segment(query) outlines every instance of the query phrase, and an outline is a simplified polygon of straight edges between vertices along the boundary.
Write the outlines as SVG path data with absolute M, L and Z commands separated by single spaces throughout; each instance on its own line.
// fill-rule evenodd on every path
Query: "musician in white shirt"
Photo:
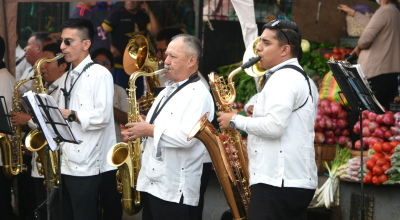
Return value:
M 32 77 L 34 74 L 33 66 L 38 59 L 42 58 L 43 47 L 45 38 L 48 36 L 48 32 L 37 32 L 32 34 L 28 41 L 27 45 L 24 49 L 26 56 L 26 60 L 32 67 L 25 69 L 23 73 L 19 79 L 16 80 L 19 81 Z M 24 93 L 30 90 L 31 90 L 32 84 L 32 80 L 30 81 L 25 83 L 18 89 L 19 93 L 19 96 L 22 97 Z
M 260 62 L 262 67 L 269 70 L 266 74 L 266 81 L 257 97 L 253 112 L 253 117 L 245 117 L 230 113 L 218 113 L 221 130 L 231 127 L 243 130 L 248 133 L 248 148 L 250 183 L 252 187 L 250 202 L 248 209 L 248 220 L 263 219 L 305 219 L 306 209 L 312 199 L 318 183 L 313 140 L 315 135 L 314 130 L 318 101 L 318 91 L 311 79 L 309 79 L 298 63 L 297 55 L 300 51 L 301 33 L 300 29 L 294 22 L 285 20 L 274 20 L 264 25 L 261 40 L 257 47 L 258 54 L 261 58 Z
M 0 96 L 4 96 L 4 101 L 2 98 L 1 102 L 5 101 L 5 103 L 7 106 L 8 113 L 10 112 L 12 104 L 12 100 L 14 88 L 16 82 L 14 78 L 5 67 L 5 63 L 3 62 L 3 58 L 5 53 L 5 49 L 6 49 L 4 40 L 0 35 Z M 3 171 L 3 162 L 1 158 L 0 161 L 0 208 L 1 218 L 9 220 L 10 219 L 19 219 L 13 212 L 11 193 L 11 190 L 13 182 L 12 179 L 8 179 L 5 175 Z M 0 159 L 2 156 L 0 151 Z M 11 136 L 8 137 L 11 139 Z
M 63 191 L 62 211 L 65 219 L 86 220 L 98 220 L 98 195 L 101 177 L 100 173 L 114 169 L 107 164 L 106 157 L 108 150 L 116 143 L 113 119 L 113 82 L 111 74 L 106 68 L 100 65 L 93 63 L 89 54 L 89 50 L 94 36 L 94 30 L 90 21 L 82 18 L 72 18 L 65 21 L 63 26 L 60 43 L 60 47 L 65 56 L 65 60 L 72 63 L 71 70 L 61 78 L 59 98 L 59 106 L 64 118 L 72 119 L 75 115 L 75 119 L 71 124 L 71 128 L 77 139 L 83 142 L 79 144 L 64 143 L 62 147 L 61 170 L 62 175 Z
M 197 138 L 187 142 L 188 134 L 197 122 L 205 113 L 210 112 L 208 120 L 212 121 L 214 113 L 214 104 L 210 93 L 201 81 L 198 75 L 198 62 L 201 52 L 201 41 L 194 37 L 189 35 L 178 35 L 169 43 L 166 53 L 165 68 L 168 69 L 167 74 L 170 79 L 166 84 L 167 88 L 160 92 L 152 106 L 146 118 L 146 122 L 129 123 L 125 126 L 129 128 L 127 134 L 129 139 L 144 137 L 148 139 L 143 143 L 142 166 L 138 179 L 137 190 L 143 192 L 144 204 L 142 217 L 144 220 L 179 219 L 186 220 L 195 218 L 192 214 L 199 201 L 200 179 L 202 174 L 203 160 L 206 150 L 203 144 Z
M 17 45 L 15 53 L 16 57 L 16 70 L 15 77 L 16 81 L 19 81 L 24 71 L 32 66 L 31 64 L 27 62 L 25 55 L 25 52 L 17 42 Z M 17 36 L 17 41 L 18 39 L 18 34 Z

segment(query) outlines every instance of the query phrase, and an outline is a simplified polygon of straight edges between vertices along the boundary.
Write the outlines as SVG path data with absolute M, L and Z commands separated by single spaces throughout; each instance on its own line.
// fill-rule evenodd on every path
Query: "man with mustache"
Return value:
M 253 117 L 246 117 L 231 113 L 218 112 L 221 130 L 230 128 L 243 130 L 249 134 L 247 147 L 249 162 L 249 168 L 251 191 L 251 196 L 248 208 L 247 220 L 272 219 L 305 219 L 307 207 L 311 201 L 318 184 L 317 171 L 314 148 L 314 125 L 316 118 L 318 99 L 318 92 L 314 83 L 305 73 L 298 62 L 297 57 L 301 50 L 301 30 L 294 22 L 285 20 L 274 20 L 264 24 L 261 41 L 257 46 L 258 54 L 261 58 L 260 63 L 263 69 L 267 69 L 266 78 L 257 97 L 253 112 Z
M 65 21 L 62 27 L 61 41 L 59 40 L 60 48 L 65 55 L 64 59 L 72 64 L 71 69 L 60 79 L 59 105 L 62 115 L 70 120 L 71 128 L 77 139 L 82 140 L 81 144 L 64 143 L 62 147 L 61 167 L 63 202 L 62 212 L 65 219 L 86 220 L 98 220 L 98 195 L 101 177 L 100 173 L 114 169 L 107 164 L 106 158 L 109 148 L 116 143 L 113 116 L 113 81 L 110 73 L 103 65 L 94 64 L 89 54 L 89 49 L 92 42 L 94 33 L 92 23 L 88 20 L 80 18 L 72 18 Z M 60 213 L 57 209 L 55 213 Z M 59 205 L 55 204 L 58 209 Z
M 145 121 L 127 124 L 128 130 L 127 135 L 129 139 L 142 138 L 146 139 L 142 145 L 143 152 L 142 157 L 142 167 L 138 176 L 137 190 L 142 192 L 144 203 L 142 216 L 144 220 L 166 220 L 170 219 L 179 220 L 195 219 L 194 212 L 199 203 L 200 182 L 203 165 L 203 159 L 206 153 L 204 145 L 197 139 L 186 141 L 189 133 L 196 123 L 205 113 L 210 112 L 208 120 L 212 121 L 214 113 L 214 104 L 210 93 L 201 81 L 198 75 L 198 66 L 201 53 L 201 41 L 193 36 L 183 34 L 174 37 L 168 46 L 166 53 L 165 68 L 170 79 L 166 84 L 166 89 L 160 92 L 153 104 L 147 116 Z

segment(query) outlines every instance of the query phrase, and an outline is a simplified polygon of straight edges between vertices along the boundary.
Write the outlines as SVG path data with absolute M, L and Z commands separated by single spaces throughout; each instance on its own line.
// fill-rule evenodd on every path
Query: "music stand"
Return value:
M 30 91 L 24 94 L 25 99 L 30 105 L 30 110 L 38 123 L 38 130 L 42 131 L 47 141 L 46 147 L 47 159 L 47 197 L 46 201 L 47 207 L 47 219 L 50 220 L 50 206 L 55 202 L 57 191 L 59 191 L 60 209 L 60 219 L 62 219 L 62 191 L 61 168 L 61 148 L 58 149 L 60 142 L 67 142 L 77 144 L 81 143 L 73 134 L 69 124 L 63 117 L 60 110 L 57 105 L 52 96 L 45 94 L 35 94 Z M 50 172 L 50 155 L 49 150 L 55 151 L 58 150 L 59 166 L 58 165 L 59 186 L 54 186 L 50 195 L 50 178 L 49 180 Z M 43 203 L 37 208 L 39 208 L 45 203 Z
M 4 96 L 0 96 L 0 133 L 9 134 L 9 135 L 13 135 L 12 126 L 11 127 L 10 117 L 12 117 L 12 115 L 7 114 L 8 112 L 7 105 L 5 101 L 5 97 Z
M 331 60 L 327 63 L 332 72 L 332 76 L 334 77 L 342 91 L 338 93 L 341 98 L 340 93 L 344 95 L 352 109 L 353 110 L 357 110 L 359 112 L 360 124 L 360 128 L 361 168 L 361 220 L 364 220 L 364 204 L 363 163 L 363 145 L 362 122 L 362 110 L 368 110 L 377 114 L 382 114 L 385 112 L 383 108 L 380 104 L 375 97 L 369 84 L 365 77 L 360 65 L 352 65 L 346 62 L 336 61 Z

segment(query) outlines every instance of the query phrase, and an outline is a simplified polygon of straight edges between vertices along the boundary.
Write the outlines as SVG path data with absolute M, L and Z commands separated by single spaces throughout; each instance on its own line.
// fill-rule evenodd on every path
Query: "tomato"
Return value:
M 376 142 L 373 147 L 373 148 L 375 151 L 376 152 L 381 152 L 382 150 L 382 143 L 380 142 Z
M 393 155 L 391 154 L 386 154 L 384 158 L 389 164 L 391 163 L 391 159 L 389 158 Z
M 381 184 L 378 179 L 378 176 L 376 175 L 375 174 L 372 178 L 372 183 L 375 185 L 380 185 Z
M 338 54 L 333 54 L 333 58 L 336 60 L 341 60 L 342 59 L 342 55 Z
M 372 174 L 367 174 L 364 178 L 364 183 L 368 184 L 372 184 Z
M 237 103 L 237 107 L 239 108 L 243 108 L 243 103 Z
M 339 50 L 335 47 L 333 49 L 333 53 L 336 54 L 341 54 Z
M 387 164 L 387 163 L 386 159 L 382 158 L 380 159 L 376 162 L 376 166 L 377 165 L 381 167 L 386 164 Z
M 344 48 L 340 48 L 339 50 L 342 55 L 345 55 L 346 54 L 346 50 Z
M 390 141 L 390 145 L 394 148 L 400 144 L 400 143 L 396 141 L 392 141 L 391 143 Z
M 373 160 L 369 160 L 366 164 L 366 166 L 368 170 L 372 170 L 376 163 L 377 162 Z
M 330 59 L 331 55 L 330 53 L 325 53 L 324 56 L 324 58 L 329 59 Z
M 371 170 L 367 170 L 367 176 L 369 173 L 372 177 L 372 173 Z
M 371 160 L 374 160 L 376 162 L 378 159 L 383 158 L 384 158 L 384 154 L 382 153 L 375 153 L 371 156 Z
M 390 154 L 393 154 L 394 153 L 396 148 L 394 146 L 390 152 Z
M 382 147 L 382 151 L 387 152 L 385 153 L 389 153 L 392 149 L 392 147 L 390 143 L 388 142 L 384 142 L 386 143 L 383 143 Z
M 380 166 L 376 165 L 375 165 L 372 170 L 373 174 L 376 175 L 381 175 L 383 172 L 382 168 Z
M 346 54 L 350 55 L 349 54 L 353 51 L 349 50 L 346 50 Z
M 381 184 L 387 181 L 388 180 L 388 176 L 385 174 L 381 174 L 383 175 L 378 176 L 378 180 Z
M 383 166 L 382 167 L 383 172 L 385 172 L 392 167 L 391 166 L 390 164 L 386 164 Z

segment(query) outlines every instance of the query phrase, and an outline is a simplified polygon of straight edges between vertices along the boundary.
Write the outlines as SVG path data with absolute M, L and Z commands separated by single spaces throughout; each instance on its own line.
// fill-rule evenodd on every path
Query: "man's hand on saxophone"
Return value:
M 11 119 L 12 125 L 14 126 L 18 126 L 18 125 L 22 126 L 24 125 L 28 125 L 28 121 L 32 118 L 31 116 L 23 112 L 19 113 L 13 112 L 10 113 L 14 116 Z
M 154 130 L 155 126 L 143 120 L 141 116 L 140 118 L 140 122 L 128 123 L 124 126 L 128 128 L 126 135 L 129 140 L 144 137 L 154 137 Z
M 220 129 L 228 129 L 232 128 L 230 126 L 230 122 L 232 118 L 236 113 L 237 112 L 230 112 L 228 113 L 220 112 L 219 111 L 217 120 L 219 123 Z

